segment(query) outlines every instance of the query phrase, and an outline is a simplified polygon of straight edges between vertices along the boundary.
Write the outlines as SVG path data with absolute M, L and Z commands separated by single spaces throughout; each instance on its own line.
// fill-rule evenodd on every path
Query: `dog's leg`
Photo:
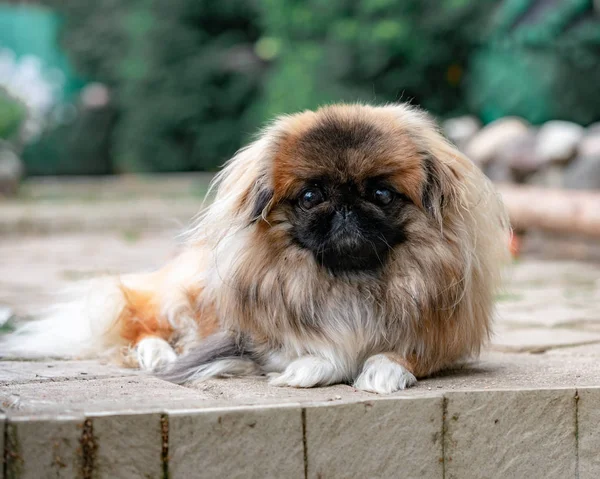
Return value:
M 408 361 L 393 353 L 379 354 L 372 356 L 365 361 L 362 370 L 354 382 L 354 387 L 365 391 L 383 394 L 388 394 L 405 389 L 416 384 L 417 381 L 412 371 L 412 368 Z
M 343 368 L 326 359 L 316 356 L 303 356 L 290 363 L 281 374 L 272 378 L 269 383 L 274 386 L 288 386 L 301 388 L 305 388 L 328 385 L 343 382 L 346 375 Z
M 140 340 L 135 347 L 135 353 L 140 369 L 152 371 L 162 368 L 173 362 L 178 358 L 174 350 L 167 341 L 161 338 L 149 336 Z

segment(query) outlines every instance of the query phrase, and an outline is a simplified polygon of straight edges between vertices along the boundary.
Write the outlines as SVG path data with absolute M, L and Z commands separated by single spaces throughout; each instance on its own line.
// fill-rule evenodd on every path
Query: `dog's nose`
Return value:
M 356 228 L 357 220 L 355 213 L 351 207 L 341 207 L 337 209 L 333 218 L 332 227 L 334 231 L 343 232 L 352 232 Z
M 341 219 L 346 220 L 351 217 L 355 215 L 351 207 L 345 205 L 338 209 L 337 213 Z

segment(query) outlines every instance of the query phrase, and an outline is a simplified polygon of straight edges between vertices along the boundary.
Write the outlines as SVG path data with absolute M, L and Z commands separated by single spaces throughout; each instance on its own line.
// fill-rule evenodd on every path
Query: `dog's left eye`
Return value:
M 323 192 L 317 187 L 307 189 L 301 194 L 300 201 L 301 206 L 306 210 L 308 210 L 316 206 L 321 203 L 325 200 Z
M 391 190 L 384 188 L 379 188 L 373 191 L 373 201 L 378 204 L 383 206 L 388 205 L 392 202 L 394 198 L 394 194 Z

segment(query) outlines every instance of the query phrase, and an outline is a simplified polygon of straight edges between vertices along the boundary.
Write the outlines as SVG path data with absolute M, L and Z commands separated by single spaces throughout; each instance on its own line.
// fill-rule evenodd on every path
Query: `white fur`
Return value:
M 335 364 L 323 358 L 312 356 L 306 356 L 297 359 L 288 365 L 283 373 L 271 379 L 268 383 L 273 386 L 288 386 L 302 388 L 327 385 L 340 382 L 344 379 L 344 374 Z
M 0 340 L 0 356 L 5 357 L 36 358 L 50 357 L 79 358 L 91 357 L 104 353 L 115 347 L 123 345 L 123 340 L 119 337 L 118 329 L 113 327 L 124 305 L 124 298 L 119 286 L 119 279 L 106 277 L 84 282 L 65 292 L 68 297 L 65 303 L 58 305 L 40 319 L 23 324 L 15 332 Z
M 365 363 L 362 371 L 354 383 L 354 387 L 361 390 L 382 394 L 388 394 L 405 389 L 416 384 L 417 381 L 414 375 L 401 365 L 393 361 L 383 354 L 378 354 L 369 358 Z
M 154 292 L 162 314 L 179 334 L 179 345 L 185 348 L 197 341 L 197 329 L 186 293 L 188 286 L 197 287 L 200 283 L 199 272 L 203 271 L 206 259 L 201 249 L 189 249 L 169 263 L 163 270 L 142 274 L 135 274 L 116 277 L 103 277 L 79 283 L 64 291 L 62 301 L 38 319 L 24 323 L 15 332 L 0 339 L 0 357 L 29 358 L 55 357 L 60 358 L 88 358 L 111 355 L 121 347 L 130 346 L 120 335 L 120 328 L 117 321 L 127 303 L 122 288 Z M 134 349 L 132 357 L 139 361 L 141 368 L 153 370 L 167 360 L 173 360 L 175 352 L 159 338 L 148 338 L 148 342 Z
M 154 337 L 150 337 L 140 340 L 136 347 L 136 355 L 139 366 L 142 370 L 155 371 L 173 362 L 178 358 L 175 352 L 168 342 L 160 338 Z

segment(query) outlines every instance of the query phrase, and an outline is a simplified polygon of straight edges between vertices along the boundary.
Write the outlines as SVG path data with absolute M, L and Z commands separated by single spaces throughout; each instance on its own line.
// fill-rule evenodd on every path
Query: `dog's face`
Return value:
M 332 108 L 299 118 L 279 142 L 272 166 L 272 188 L 266 197 L 272 204 L 267 223 L 287 222 L 291 246 L 310 251 L 317 263 L 333 273 L 348 272 L 373 272 L 382 268 L 395 248 L 410 239 L 409 224 L 416 222 L 435 225 L 427 213 L 430 169 L 430 159 L 409 134 L 398 127 L 396 119 L 389 113 L 368 114 L 360 108 L 336 109 Z
M 348 180 L 332 177 L 317 177 L 305 181 L 303 187 L 297 196 L 290 199 L 290 209 L 289 220 L 292 226 L 291 234 L 295 242 L 301 247 L 310 250 L 318 263 L 332 271 L 375 270 L 383 265 L 389 252 L 399 243 L 405 240 L 404 223 L 410 218 L 406 211 L 410 206 L 410 201 L 406 196 L 399 192 L 384 178 L 368 178 L 362 181 Z

